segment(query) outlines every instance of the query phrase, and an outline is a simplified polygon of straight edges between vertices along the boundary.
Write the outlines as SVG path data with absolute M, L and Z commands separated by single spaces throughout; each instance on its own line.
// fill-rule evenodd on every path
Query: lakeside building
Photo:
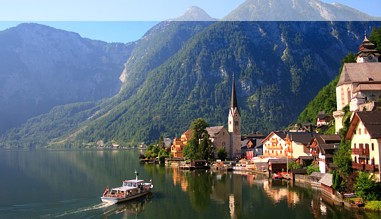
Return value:
M 258 133 L 253 133 L 248 135 L 242 136 L 241 155 L 241 157 L 243 157 L 247 159 L 251 159 L 254 157 L 262 156 L 263 154 L 263 146 L 262 141 L 263 141 L 265 137 L 262 133 L 256 132 Z
M 356 170 L 362 171 L 366 171 L 370 173 L 375 175 L 379 182 L 381 178 L 380 164 L 381 152 L 381 111 L 366 111 L 364 112 L 356 112 L 354 115 L 349 127 L 349 129 L 346 135 L 346 139 L 351 141 L 351 146 L 352 168 Z
M 339 135 L 321 135 L 317 134 L 312 140 L 310 144 L 311 155 L 313 156 L 313 160 L 315 164 L 318 164 L 320 172 L 322 173 L 326 173 L 331 170 L 333 169 L 333 159 L 334 153 L 338 150 L 340 143 L 341 139 Z
M 277 132 L 272 132 L 262 141 L 263 147 L 263 157 L 273 157 L 278 158 L 285 157 L 286 155 L 286 150 L 287 150 L 285 138 L 286 138 L 286 133 L 281 131 L 275 131 Z

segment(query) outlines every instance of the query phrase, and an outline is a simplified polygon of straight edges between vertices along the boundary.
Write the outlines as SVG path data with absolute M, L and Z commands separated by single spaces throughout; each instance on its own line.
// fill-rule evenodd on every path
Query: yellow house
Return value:
M 366 171 L 374 174 L 379 182 L 381 177 L 380 167 L 380 162 L 381 152 L 380 148 L 381 144 L 381 111 L 366 111 L 362 112 L 356 112 L 353 117 L 351 121 L 349 129 L 346 135 L 346 140 L 351 140 L 352 164 L 352 168 L 358 170 L 362 171 Z
M 311 133 L 303 132 L 288 132 L 286 138 L 285 138 L 287 150 L 288 152 L 288 156 L 292 158 L 309 157 L 311 161 L 313 159 L 309 148 L 308 147 L 309 144 L 314 137 L 315 136 Z
M 183 152 L 182 152 L 184 148 L 187 143 L 187 142 L 191 137 L 191 130 L 188 130 L 182 134 L 181 137 L 182 138 L 175 138 L 171 147 L 171 152 L 174 158 L 182 158 L 183 156 Z

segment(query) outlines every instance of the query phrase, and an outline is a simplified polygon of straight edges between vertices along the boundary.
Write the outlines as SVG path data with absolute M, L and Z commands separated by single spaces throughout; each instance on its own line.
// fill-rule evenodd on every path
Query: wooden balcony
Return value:
M 378 165 L 365 164 L 365 170 L 368 171 L 373 172 L 378 171 Z
M 282 146 L 266 146 L 265 145 L 266 149 L 271 150 L 282 150 L 283 149 Z
M 368 164 L 364 164 L 356 163 L 352 162 L 352 168 L 358 170 L 363 171 L 363 170 L 367 171 L 372 172 L 378 171 L 378 165 Z
M 360 155 L 369 156 L 369 149 L 359 148 L 352 148 L 352 154 L 355 155 Z
M 360 171 L 365 170 L 365 164 L 356 163 L 352 162 L 352 168 L 358 170 L 362 170 Z

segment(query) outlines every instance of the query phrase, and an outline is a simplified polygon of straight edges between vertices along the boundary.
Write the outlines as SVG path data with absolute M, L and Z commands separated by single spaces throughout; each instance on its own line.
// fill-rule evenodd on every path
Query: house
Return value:
M 173 143 L 171 147 L 171 154 L 172 154 L 174 158 L 181 158 L 183 157 L 183 153 L 182 152 L 188 141 L 191 137 L 191 130 L 188 130 L 182 134 L 181 137 L 182 138 L 174 138 Z
M 346 137 L 347 140 L 351 140 L 352 162 L 352 168 L 356 170 L 362 171 L 366 171 L 375 175 L 379 182 L 380 181 L 381 175 L 380 169 L 381 145 L 381 111 L 366 111 L 362 112 L 356 112 L 353 116 Z
M 286 150 L 288 157 L 299 159 L 298 158 L 300 157 L 306 160 L 308 156 L 310 161 L 312 158 L 309 147 L 308 148 L 309 144 L 314 137 L 314 133 L 300 132 L 288 132 L 285 139 L 287 151 Z
M 321 173 L 326 173 L 330 170 L 332 170 L 333 164 L 333 158 L 334 154 L 337 150 L 340 144 L 341 139 L 339 135 L 321 135 L 317 134 L 312 140 L 310 144 L 310 148 L 311 154 L 313 157 L 314 162 L 319 165 L 319 169 Z
M 181 138 L 175 138 L 173 141 L 173 143 L 171 147 L 171 154 L 172 154 L 174 158 L 182 158 L 183 156 L 183 151 L 182 153 L 184 146 L 185 146 L 181 140 Z
M 317 121 L 316 126 L 319 127 L 325 126 L 329 124 L 332 119 L 332 116 L 328 114 L 325 114 L 325 112 L 320 112 L 317 117 Z
M 285 142 L 286 132 L 277 131 L 276 132 L 272 132 L 262 141 L 263 147 L 263 156 L 266 157 L 274 157 L 278 158 L 285 157 L 286 155 L 286 140 Z
M 263 134 L 259 133 L 255 133 L 244 136 L 243 137 L 242 143 L 243 141 L 243 145 L 241 148 L 242 157 L 246 157 L 246 159 L 251 159 L 254 157 L 260 156 L 263 155 L 263 147 L 262 142 L 265 137 Z
M 356 63 L 345 63 L 343 66 L 338 83 L 336 87 L 336 95 L 337 109 L 333 114 L 335 121 L 335 129 L 337 133 L 343 126 L 342 121 L 344 115 L 343 108 L 349 105 L 352 112 L 363 110 L 375 110 L 375 102 L 378 102 L 381 97 L 381 62 L 379 62 L 380 53 L 377 50 L 375 45 L 368 40 L 366 36 L 365 37 L 362 44 L 360 45 Z

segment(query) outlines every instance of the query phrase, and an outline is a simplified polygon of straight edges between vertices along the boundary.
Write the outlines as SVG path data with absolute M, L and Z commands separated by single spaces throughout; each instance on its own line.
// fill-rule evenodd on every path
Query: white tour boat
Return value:
M 138 179 L 138 173 L 135 171 L 136 178 L 131 180 L 123 180 L 122 185 L 121 187 L 113 188 L 110 191 L 107 186 L 106 189 L 103 194 L 101 198 L 102 202 L 113 203 L 117 203 L 126 201 L 140 197 L 144 196 L 150 193 L 153 188 L 153 185 L 150 179 L 150 182 L 146 182 L 143 180 Z

